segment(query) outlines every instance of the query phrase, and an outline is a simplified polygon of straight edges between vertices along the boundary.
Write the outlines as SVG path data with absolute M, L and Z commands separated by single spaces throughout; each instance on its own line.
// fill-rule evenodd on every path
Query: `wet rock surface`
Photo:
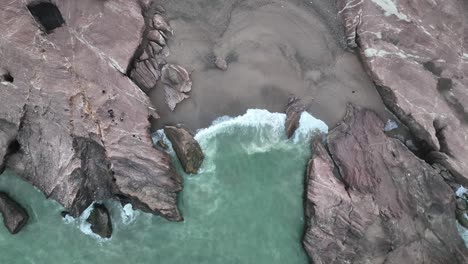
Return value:
M 109 212 L 105 206 L 101 204 L 94 204 L 93 209 L 91 213 L 86 221 L 91 224 L 91 230 L 96 234 L 103 238 L 110 238 L 112 235 L 112 230 L 113 232 L 111 218 Z
M 291 96 L 288 101 L 287 107 L 285 113 L 286 111 L 285 131 L 288 138 L 291 138 L 299 126 L 299 123 L 301 115 L 306 109 L 306 107 L 301 101 L 298 97 Z
M 195 140 L 193 135 L 186 129 L 182 127 L 167 126 L 163 129 L 167 137 L 171 142 L 174 150 L 178 158 L 181 163 L 183 168 L 186 173 L 197 174 L 198 170 L 202 164 L 204 159 L 204 155 L 198 142 Z
M 19 232 L 27 223 L 29 217 L 25 209 L 19 204 L 11 198 L 4 192 L 0 192 L 0 212 L 3 218 L 4 224 L 5 226 L 11 234 L 15 234 Z
M 423 158 L 431 163 L 438 163 L 449 169 L 457 182 L 467 185 L 468 181 L 468 140 L 468 89 L 468 27 L 466 21 L 468 14 L 468 2 L 453 0 L 419 1 L 376 1 L 340 0 L 339 3 L 341 16 L 345 25 L 348 46 L 357 49 L 369 74 L 378 87 L 379 92 L 385 104 L 411 131 L 418 140 L 418 144 L 424 148 L 426 154 Z
M 76 217 L 95 200 L 126 197 L 137 208 L 175 220 L 182 220 L 176 204 L 177 194 L 182 188 L 181 179 L 172 167 L 169 155 L 154 148 L 151 141 L 148 117 L 159 117 L 145 93 L 125 75 L 144 36 L 145 26 L 141 8 L 137 1 L 85 1 L 60 1 L 53 5 L 59 10 L 65 22 L 50 30 L 36 16 L 32 16 L 24 2 L 14 2 L 4 3 L 0 12 L 0 35 L 5 36 L 0 43 L 0 72 L 2 76 L 0 86 L 0 168 L 7 167 L 37 187 L 48 197 L 61 203 L 72 216 Z
M 384 124 L 372 111 L 350 107 L 343 122 L 328 134 L 328 151 L 320 141 L 316 140 L 313 145 L 314 153 L 309 163 L 306 178 L 306 199 L 305 203 L 306 227 L 303 244 L 313 263 L 465 263 L 468 259 L 468 252 L 457 232 L 454 218 L 455 200 L 453 192 L 434 168 L 408 150 L 399 140 L 387 137 L 383 132 Z

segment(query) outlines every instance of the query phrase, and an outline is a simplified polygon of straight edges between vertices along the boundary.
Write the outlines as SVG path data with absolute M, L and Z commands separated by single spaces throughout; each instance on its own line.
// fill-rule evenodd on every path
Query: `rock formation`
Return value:
M 186 129 L 181 127 L 167 126 L 163 129 L 167 137 L 171 142 L 174 150 L 177 156 L 181 163 L 183 168 L 186 173 L 197 174 L 198 170 L 201 166 L 204 160 L 204 156 L 199 143 L 195 140 L 193 135 Z
M 291 138 L 299 126 L 300 125 L 299 123 L 301 115 L 305 110 L 306 108 L 299 98 L 293 96 L 289 98 L 286 110 L 286 114 L 285 129 L 287 137 L 287 138 Z
M 112 235 L 112 224 L 109 212 L 106 207 L 102 204 L 94 204 L 93 209 L 91 213 L 86 221 L 91 224 L 91 230 L 96 234 L 103 238 L 110 238 Z
M 169 49 L 166 42 L 175 33 L 163 16 L 164 9 L 154 3 L 151 4 L 147 4 L 146 17 L 145 21 L 146 27 L 143 40 L 138 50 L 135 55 L 137 58 L 129 70 L 129 75 L 141 89 L 147 93 L 156 86 L 157 83 L 160 78 L 164 86 L 165 96 L 166 102 L 172 112 L 178 103 L 189 97 L 186 93 L 191 91 L 192 84 L 189 72 L 180 65 L 171 64 L 167 64 L 166 58 L 169 54 Z
M 147 96 L 125 74 L 133 61 L 135 53 L 146 35 L 142 10 L 136 0 L 97 1 L 92 0 L 72 1 L 66 0 L 41 6 L 36 13 L 38 1 L 15 1 L 2 4 L 0 12 L 0 72 L 2 76 L 0 86 L 0 168 L 7 166 L 39 189 L 48 197 L 59 201 L 72 216 L 77 216 L 94 201 L 120 197 L 130 200 L 134 207 L 149 212 L 159 214 L 171 220 L 182 220 L 177 207 L 177 194 L 182 188 L 182 181 L 171 165 L 170 156 L 152 146 L 149 130 L 149 116 L 158 117 Z
M 191 91 L 192 83 L 189 72 L 181 66 L 172 64 L 168 64 L 162 67 L 162 82 L 164 86 L 165 95 L 165 99 L 166 103 L 172 111 L 175 109 L 176 105 L 185 99 L 190 97 L 186 94 Z
M 399 140 L 385 136 L 383 131 L 384 123 L 371 111 L 350 107 L 343 123 L 330 132 L 328 138 L 328 146 L 331 156 L 319 141 L 315 141 L 313 145 L 314 153 L 307 170 L 305 211 L 308 225 L 302 242 L 313 263 L 464 263 L 468 260 L 468 251 L 457 232 L 455 221 L 455 201 L 453 192 L 440 175 L 438 171 L 412 153 Z
M 6 227 L 11 234 L 15 234 L 19 232 L 26 224 L 29 218 L 28 214 L 24 208 L 12 199 L 4 192 L 0 192 L 0 213 L 2 214 L 5 227 Z
M 382 1 L 338 0 L 346 31 L 348 46 L 357 49 L 369 74 L 376 84 L 385 104 L 410 130 L 419 141 L 419 145 L 424 151 L 424 159 L 431 163 L 439 163 L 448 169 L 460 184 L 468 184 L 468 110 L 468 28 L 466 20 L 468 16 L 468 2 L 455 0 L 415 1 Z

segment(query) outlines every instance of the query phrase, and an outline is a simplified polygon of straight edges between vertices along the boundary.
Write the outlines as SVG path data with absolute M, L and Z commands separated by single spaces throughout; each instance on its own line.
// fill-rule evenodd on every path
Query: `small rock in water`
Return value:
M 164 129 L 165 134 L 172 144 L 174 150 L 184 169 L 185 173 L 197 174 L 198 170 L 201 166 L 204 159 L 204 155 L 198 142 L 195 140 L 193 135 L 186 129 L 181 127 L 170 126 L 166 126 Z
M 286 119 L 285 128 L 286 134 L 288 138 L 291 138 L 299 126 L 299 123 L 302 112 L 304 112 L 306 108 L 306 106 L 302 103 L 300 99 L 294 96 L 291 96 L 288 101 L 287 107 L 285 113 L 286 111 Z
M 11 234 L 15 234 L 19 232 L 26 224 L 29 218 L 29 217 L 25 209 L 21 205 L 16 202 L 5 193 L 0 191 L 0 212 L 3 217 L 5 226 Z
M 93 210 L 90 215 L 88 219 L 86 221 L 91 224 L 91 230 L 96 234 L 102 237 L 103 238 L 110 238 L 112 234 L 112 225 L 110 216 L 109 212 L 106 207 L 102 204 L 94 204 Z
M 158 146 L 166 150 L 168 149 L 168 145 L 166 143 L 165 144 L 163 140 L 158 140 L 157 143 Z

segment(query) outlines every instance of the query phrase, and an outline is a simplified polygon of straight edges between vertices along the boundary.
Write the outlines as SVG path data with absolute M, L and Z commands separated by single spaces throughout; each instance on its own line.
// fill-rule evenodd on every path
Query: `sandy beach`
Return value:
M 309 107 L 309 113 L 326 122 L 331 128 L 342 119 L 348 102 L 375 110 L 385 120 L 388 115 L 374 86 L 363 69 L 356 54 L 345 50 L 343 31 L 336 17 L 337 11 L 333 4 L 320 1 L 213 1 L 199 0 L 187 2 L 171 0 L 164 3 L 171 24 L 176 34 L 169 42 L 171 54 L 168 58 L 168 62 L 182 65 L 192 72 L 193 88 L 189 98 L 178 105 L 173 113 L 165 104 L 162 85 L 158 85 L 149 95 L 162 118 L 153 122 L 153 131 L 169 124 L 181 123 L 192 129 L 196 129 L 208 126 L 216 118 L 223 115 L 236 116 L 244 113 L 248 108 L 260 108 L 275 112 L 283 112 L 289 95 L 299 96 Z M 227 70 L 223 71 L 215 66 L 216 59 L 224 59 L 227 63 Z

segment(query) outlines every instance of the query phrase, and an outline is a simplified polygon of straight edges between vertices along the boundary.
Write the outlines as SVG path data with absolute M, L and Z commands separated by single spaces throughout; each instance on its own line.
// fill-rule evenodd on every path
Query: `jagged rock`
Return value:
M 192 88 L 192 83 L 191 79 L 190 74 L 186 69 L 179 65 L 171 64 L 166 64 L 162 69 L 161 73 L 162 77 L 162 81 L 164 85 L 165 95 L 165 100 L 172 112 L 178 103 L 189 97 L 186 93 L 190 92 Z
M 134 63 L 132 68 L 130 71 L 130 76 L 135 83 L 144 91 L 147 93 L 154 88 L 161 77 L 161 69 L 167 64 L 165 58 L 169 56 L 169 50 L 166 45 L 167 43 L 168 37 L 173 35 L 173 31 L 168 22 L 159 14 L 156 12 L 161 12 L 159 7 L 155 6 L 146 10 L 146 16 L 153 17 L 149 25 L 147 25 L 147 32 L 140 48 L 138 59 Z M 166 92 L 166 98 L 170 98 L 171 102 L 180 101 L 186 98 L 171 91 Z
M 331 156 L 319 141 L 315 141 L 313 146 L 314 154 L 309 163 L 306 182 L 307 194 L 305 205 L 306 227 L 303 244 L 313 263 L 467 263 L 468 253 L 461 238 L 458 234 L 454 219 L 455 202 L 453 192 L 440 175 L 428 164 L 413 154 L 399 140 L 385 136 L 383 130 L 384 124 L 373 112 L 350 107 L 343 123 L 330 132 L 328 138 L 328 146 Z
M 0 192 L 0 213 L 2 214 L 5 227 L 6 227 L 11 234 L 15 234 L 19 232 L 26 224 L 29 218 L 28 214 L 24 208 L 12 199 L 4 192 Z
M 181 163 L 183 168 L 186 173 L 197 174 L 198 170 L 202 164 L 204 159 L 204 155 L 198 142 L 194 138 L 194 136 L 186 129 L 181 127 L 167 126 L 163 129 L 167 137 L 171 142 L 174 150 L 177 156 Z
M 434 163 L 439 163 L 449 169 L 459 183 L 468 185 L 468 143 L 468 95 L 466 87 L 468 87 L 468 25 L 465 20 L 468 15 L 468 2 L 455 0 L 415 1 L 368 1 L 338 0 L 346 30 L 348 43 L 351 48 L 357 47 L 362 60 L 370 75 L 376 84 L 385 104 L 412 132 L 429 155 L 424 158 Z
M 173 35 L 173 30 L 167 21 L 159 14 L 155 14 L 153 17 L 152 21 L 154 29 L 159 30 L 163 33 L 167 35 Z
M 150 57 L 155 57 L 162 52 L 163 48 L 161 46 L 154 42 L 149 42 L 147 50 L 150 50 L 149 55 L 150 53 Z
M 288 138 L 291 138 L 299 126 L 299 122 L 300 120 L 301 114 L 305 111 L 306 107 L 301 101 L 298 97 L 291 96 L 288 101 L 287 107 L 285 112 L 286 112 L 285 130 Z
M 87 220 L 86 221 L 91 224 L 91 230 L 96 234 L 103 238 L 110 238 L 112 235 L 112 230 L 113 232 L 111 218 L 109 212 L 105 206 L 101 204 L 94 204 L 93 209 L 90 214 Z
M 166 41 L 162 34 L 157 30 L 150 30 L 147 36 L 148 40 L 154 42 L 159 45 L 162 46 L 166 46 Z
M 66 22 L 50 32 L 44 32 L 22 2 L 5 2 L 0 11 L 0 35 L 7 36 L 0 43 L 0 69 L 6 70 L 11 76 L 12 82 L 0 82 L 0 155 L 5 165 L 41 190 L 47 197 L 59 201 L 72 216 L 77 216 L 94 201 L 127 196 L 134 207 L 149 212 L 159 214 L 171 220 L 182 220 L 177 207 L 177 194 L 182 188 L 181 178 L 172 167 L 170 156 L 152 146 L 148 116 L 158 117 L 147 96 L 125 74 L 140 43 L 144 29 L 144 22 L 140 6 L 136 1 L 117 0 L 97 2 L 93 0 L 71 1 L 55 1 Z M 5 155 L 12 144 L 17 145 L 11 153 Z

